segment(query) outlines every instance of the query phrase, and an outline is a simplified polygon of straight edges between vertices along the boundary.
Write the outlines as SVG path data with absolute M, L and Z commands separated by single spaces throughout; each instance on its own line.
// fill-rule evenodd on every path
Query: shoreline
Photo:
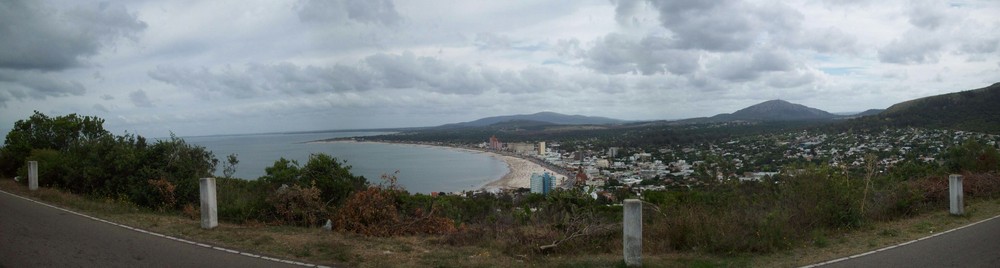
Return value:
M 311 141 L 306 143 L 366 143 L 387 144 L 429 147 L 457 151 L 473 153 L 482 153 L 502 161 L 507 165 L 508 171 L 502 176 L 480 185 L 476 188 L 467 190 L 475 191 L 479 190 L 495 192 L 509 189 L 526 188 L 530 188 L 530 181 L 532 173 L 537 173 L 548 172 L 556 176 L 558 182 L 564 181 L 565 176 L 543 166 L 521 157 L 510 156 L 488 151 L 470 148 L 441 145 L 414 143 L 371 141 L 341 140 L 333 140 L 331 141 Z

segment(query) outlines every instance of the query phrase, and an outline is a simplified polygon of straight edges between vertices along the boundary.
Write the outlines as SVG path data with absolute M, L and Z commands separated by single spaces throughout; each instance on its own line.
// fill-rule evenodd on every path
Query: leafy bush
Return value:
M 257 179 L 275 187 L 283 185 L 294 185 L 299 183 L 300 169 L 298 162 L 294 160 L 288 160 L 282 157 L 279 160 L 275 161 L 273 165 L 265 168 L 265 175 Z
M 945 166 L 949 171 L 954 173 L 967 172 L 981 173 L 988 172 L 996 172 L 1000 166 L 1000 153 L 993 147 L 976 140 L 968 140 L 961 145 L 950 148 L 945 156 L 946 159 Z
M 234 222 L 241 223 L 253 221 L 266 222 L 274 218 L 274 207 L 267 202 L 269 191 L 263 181 L 254 181 L 231 178 L 217 178 L 218 215 L 219 219 Z
M 145 138 L 132 134 L 113 136 L 102 128 L 103 120 L 95 117 L 81 117 L 73 114 L 51 118 L 37 112 L 27 120 L 20 120 L 6 137 L 5 144 L 0 153 L 0 166 L 5 174 L 12 167 L 26 174 L 24 160 L 29 159 L 39 161 L 40 173 L 40 186 L 62 188 L 75 193 L 118 199 L 123 198 L 142 206 L 161 209 L 178 209 L 181 204 L 198 203 L 198 178 L 211 176 L 218 162 L 210 152 L 199 146 L 191 145 L 173 135 L 168 140 L 162 140 L 150 145 Z
M 33 149 L 25 161 L 38 161 L 38 185 L 41 187 L 59 187 L 67 184 L 67 174 L 71 173 L 66 164 L 67 159 L 58 151 L 50 149 Z M 28 168 L 26 163 L 18 170 L 17 174 L 23 178 L 20 182 L 26 186 L 28 182 Z
M 4 146 L 0 150 L 0 174 L 7 175 L 12 175 L 23 165 L 26 158 L 31 154 L 32 150 L 41 149 L 48 149 L 63 152 L 72 146 L 79 143 L 84 143 L 110 134 L 103 127 L 104 120 L 96 117 L 88 116 L 79 116 L 72 114 L 51 118 L 35 110 L 35 113 L 26 120 L 18 120 L 5 138 Z
M 355 176 L 350 172 L 351 166 L 329 155 L 321 153 L 310 155 L 309 159 L 305 166 L 300 167 L 297 161 L 280 158 L 272 166 L 265 169 L 266 175 L 259 178 L 275 189 L 283 185 L 298 185 L 302 187 L 317 187 L 321 193 L 321 199 L 328 203 L 340 205 L 352 192 L 362 190 L 367 187 L 367 180 L 362 176 Z
M 306 188 L 296 185 L 289 187 L 282 187 L 267 197 L 267 203 L 272 204 L 280 223 L 297 225 L 302 226 L 315 226 L 319 223 L 319 219 L 327 214 L 324 203 L 320 200 L 320 190 L 314 186 Z
M 149 153 L 145 159 L 147 166 L 162 174 L 176 186 L 176 193 L 179 203 L 194 203 L 199 202 L 199 178 L 212 177 L 218 162 L 213 153 L 200 146 L 188 144 L 182 139 L 172 135 L 169 139 L 159 141 L 149 148 Z
M 349 171 L 352 167 L 344 162 L 337 159 L 326 154 L 311 154 L 309 160 L 301 170 L 300 185 L 304 183 L 312 184 L 321 190 L 321 195 L 323 200 L 330 203 L 339 204 L 345 200 L 352 192 L 362 190 L 368 186 L 367 181 L 363 176 L 355 176 Z

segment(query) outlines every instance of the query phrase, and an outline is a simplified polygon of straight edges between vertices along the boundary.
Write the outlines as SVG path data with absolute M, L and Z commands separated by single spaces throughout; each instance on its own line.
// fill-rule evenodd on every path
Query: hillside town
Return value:
M 697 186 L 729 180 L 748 181 L 759 181 L 767 177 L 776 175 L 795 165 L 814 164 L 849 170 L 860 170 L 866 166 L 866 156 L 874 156 L 875 166 L 881 173 L 906 162 L 933 164 L 941 164 L 941 155 L 951 147 L 971 139 L 982 141 L 996 148 L 1000 136 L 973 132 L 911 128 L 888 128 L 877 132 L 862 132 L 825 133 L 802 131 L 741 137 L 722 142 L 666 146 L 653 150 L 614 147 L 602 148 L 590 147 L 564 148 L 559 142 L 505 143 L 494 136 L 487 141 L 473 147 L 531 159 L 544 164 L 571 178 L 557 185 L 562 188 L 579 187 L 601 191 L 624 188 L 637 193 L 647 190 L 664 190 L 668 187 Z

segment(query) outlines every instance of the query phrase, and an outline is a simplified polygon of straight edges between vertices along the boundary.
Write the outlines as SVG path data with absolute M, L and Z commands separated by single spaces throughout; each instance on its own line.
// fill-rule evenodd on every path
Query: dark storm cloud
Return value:
M 796 29 L 803 18 L 801 14 L 789 7 L 780 5 L 768 6 L 757 6 L 740 1 L 728 0 L 712 1 L 690 0 L 681 1 L 649 1 L 659 11 L 661 26 L 671 31 L 674 35 L 673 46 L 677 48 L 688 49 L 701 49 L 711 51 L 738 51 L 748 48 L 763 34 L 778 34 Z
M 39 1 L 15 1 L 0 2 L 0 27 L 0 55 L 0 68 L 9 69 L 63 70 L 79 65 L 81 58 L 97 54 L 101 48 L 113 44 L 115 40 L 121 37 L 132 37 L 147 27 L 145 23 L 138 20 L 135 15 L 130 13 L 122 6 L 105 4 L 76 8 L 64 11 L 55 10 Z
M 805 29 L 801 26 L 805 17 L 798 11 L 781 4 L 763 5 L 731 0 L 717 1 L 647 1 L 659 14 L 660 25 L 669 34 L 648 34 L 639 38 L 622 33 L 612 33 L 596 40 L 591 48 L 584 55 L 583 65 L 599 72 L 610 74 L 640 73 L 644 75 L 669 74 L 688 76 L 693 85 L 715 85 L 706 81 L 717 79 L 733 82 L 746 82 L 756 79 L 764 72 L 785 72 L 793 69 L 792 64 L 797 62 L 787 51 L 803 49 L 824 53 L 848 52 L 853 53 L 858 51 L 856 39 L 835 28 Z M 624 23 L 644 4 L 633 1 L 616 1 L 616 18 L 619 24 Z M 707 58 L 720 57 L 725 58 L 706 69 Z M 691 76 L 710 68 L 708 73 Z
M 122 6 L 105 4 L 78 7 L 63 11 L 45 5 L 39 1 L 2 1 L 0 7 L 0 67 L 0 95 L 0 105 L 4 105 L 8 101 L 27 98 L 42 99 L 53 97 L 84 94 L 86 90 L 80 82 L 68 81 L 54 73 L 81 65 L 81 59 L 95 55 L 104 47 L 113 45 L 116 40 L 123 37 L 132 38 L 139 32 L 146 28 L 146 24 L 140 21 Z
M 615 19 L 620 25 L 631 26 L 636 24 L 635 22 L 636 18 L 632 15 L 637 13 L 644 3 L 644 0 L 614 0 L 616 7 L 615 12 L 616 14 Z
M 225 66 L 218 69 L 220 70 L 211 70 L 205 67 L 197 69 L 180 68 L 162 65 L 147 73 L 151 78 L 189 90 L 197 92 L 198 96 L 209 97 L 214 96 L 210 93 L 220 93 L 228 97 L 243 98 L 255 97 L 260 89 L 258 82 L 254 82 L 255 77 L 241 70 L 235 70 L 230 66 Z M 247 68 L 251 70 L 254 68 Z
M 18 70 L 0 69 L 0 107 L 4 107 L 7 101 L 19 100 L 27 98 L 38 99 L 44 99 L 48 97 L 54 97 L 76 95 L 76 96 L 83 95 L 86 91 L 83 85 L 75 81 L 69 81 L 58 77 L 54 77 L 37 70 Z
M 310 22 L 333 23 L 343 23 L 351 21 L 368 24 L 395 25 L 402 20 L 401 16 L 396 10 L 392 0 L 307 0 L 302 2 L 298 12 L 299 18 L 303 21 Z
M 161 65 L 147 74 L 152 78 L 194 92 L 198 95 L 210 98 L 219 94 L 229 97 L 248 98 L 274 94 L 288 94 L 292 95 L 367 91 L 377 89 L 412 89 L 446 94 L 473 95 L 492 90 L 504 93 L 529 93 L 542 90 L 559 90 L 572 88 L 561 80 L 559 74 L 547 68 L 533 67 L 515 71 L 450 63 L 436 58 L 420 56 L 407 52 L 400 54 L 379 53 L 367 57 L 354 64 L 339 64 L 323 67 L 309 66 L 303 67 L 289 63 L 267 64 L 249 64 L 243 69 L 226 66 L 214 69 L 204 68 L 188 69 Z

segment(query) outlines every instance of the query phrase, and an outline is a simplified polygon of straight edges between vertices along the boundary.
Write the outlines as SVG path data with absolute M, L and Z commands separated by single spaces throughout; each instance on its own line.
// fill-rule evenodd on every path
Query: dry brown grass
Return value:
M 512 256 L 505 256 L 499 251 L 470 246 L 458 247 L 442 245 L 438 236 L 409 236 L 382 238 L 327 231 L 317 228 L 282 226 L 268 226 L 256 223 L 238 225 L 223 222 L 214 230 L 202 230 L 199 221 L 177 212 L 173 213 L 142 209 L 132 204 L 109 198 L 97 200 L 49 188 L 42 188 L 33 192 L 9 179 L 0 179 L 0 190 L 8 192 L 115 222 L 163 234 L 219 246 L 275 257 L 327 265 L 344 265 L 362 267 L 404 267 L 449 266 L 476 267 L 523 266 L 525 260 Z
M 8 179 L 0 179 L 0 190 L 9 192 L 104 219 L 177 237 L 269 256 L 327 265 L 367 267 L 612 267 L 620 265 L 621 256 L 616 254 L 593 254 L 509 255 L 498 249 L 475 246 L 450 246 L 443 242 L 444 236 L 424 235 L 393 237 L 369 237 L 348 233 L 330 232 L 317 228 L 275 226 L 253 223 L 239 225 L 222 222 L 218 228 L 211 230 L 200 230 L 199 221 L 188 218 L 180 212 L 160 212 L 140 208 L 132 204 L 111 198 L 88 198 L 47 188 L 32 192 Z M 1000 214 L 1000 200 L 967 200 L 966 217 L 949 216 L 945 206 L 938 211 L 902 220 L 872 224 L 857 231 L 847 232 L 835 230 L 815 233 L 813 244 L 766 255 L 719 256 L 699 253 L 679 252 L 643 256 L 647 267 L 715 267 L 719 266 L 742 267 L 792 267 L 816 263 L 900 243 L 964 225 Z

